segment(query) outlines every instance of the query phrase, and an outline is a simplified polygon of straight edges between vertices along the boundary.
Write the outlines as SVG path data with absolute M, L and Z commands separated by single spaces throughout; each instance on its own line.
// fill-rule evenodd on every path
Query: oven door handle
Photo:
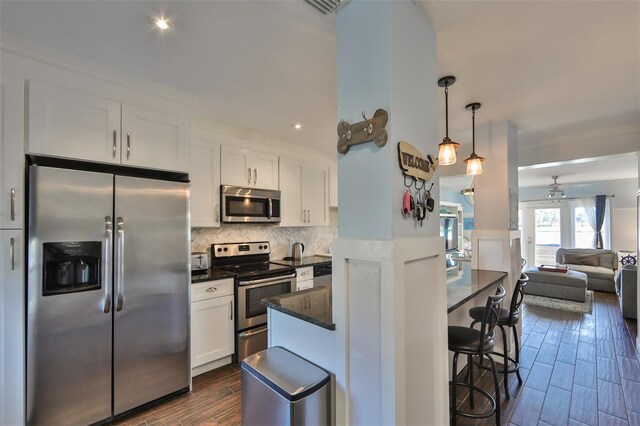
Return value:
M 243 281 L 239 281 L 238 284 L 240 286 L 245 286 L 257 284 L 272 283 L 276 283 L 283 280 L 288 279 L 294 278 L 296 277 L 296 273 L 295 272 L 291 273 L 292 274 L 282 276 L 266 278 L 262 279 Z
M 266 327 L 258 329 L 244 332 L 243 332 L 238 335 L 239 338 L 244 338 L 252 336 L 258 334 L 263 333 L 268 331 L 268 328 Z

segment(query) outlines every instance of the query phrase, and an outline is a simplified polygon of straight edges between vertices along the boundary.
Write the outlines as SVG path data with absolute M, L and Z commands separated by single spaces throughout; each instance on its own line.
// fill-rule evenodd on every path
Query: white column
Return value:
M 338 424 L 361 425 L 392 424 L 448 424 L 448 385 L 446 293 L 444 266 L 444 245 L 439 235 L 437 210 L 428 214 L 422 226 L 401 216 L 401 200 L 405 189 L 397 155 L 397 142 L 404 139 L 426 154 L 437 156 L 438 98 L 435 32 L 422 11 L 410 0 L 376 2 L 352 0 L 339 11 L 337 16 L 338 88 L 338 118 L 352 123 L 361 121 L 361 110 L 371 116 L 376 109 L 383 108 L 389 113 L 388 144 L 381 148 L 369 143 L 351 148 L 346 155 L 338 155 L 340 213 L 338 237 L 333 246 L 333 302 L 336 339 L 336 420 Z M 429 183 L 434 182 L 433 196 L 438 199 L 437 174 Z

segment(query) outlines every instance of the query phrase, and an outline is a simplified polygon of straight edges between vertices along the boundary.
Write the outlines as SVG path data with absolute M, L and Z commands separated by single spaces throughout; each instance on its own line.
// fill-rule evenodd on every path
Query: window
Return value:
M 574 207 L 573 234 L 574 242 L 572 247 L 579 248 L 593 248 L 594 231 L 588 222 L 585 210 L 583 207 Z M 601 230 L 604 244 L 604 248 L 610 248 L 610 205 L 608 201 L 605 210 L 605 219 Z
M 555 256 L 556 252 L 560 246 L 561 240 L 561 216 L 559 208 L 535 208 L 535 265 L 550 264 L 555 264 Z

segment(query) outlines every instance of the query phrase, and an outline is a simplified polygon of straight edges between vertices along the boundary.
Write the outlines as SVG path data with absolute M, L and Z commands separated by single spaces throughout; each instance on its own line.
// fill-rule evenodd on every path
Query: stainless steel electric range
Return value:
M 252 242 L 212 244 L 211 249 L 211 265 L 214 270 L 219 269 L 235 274 L 235 319 L 236 341 L 233 361 L 237 363 L 252 354 L 267 348 L 267 308 L 260 303 L 262 299 L 288 293 L 295 289 L 296 279 L 296 272 L 294 267 L 270 262 L 270 243 L 266 241 Z

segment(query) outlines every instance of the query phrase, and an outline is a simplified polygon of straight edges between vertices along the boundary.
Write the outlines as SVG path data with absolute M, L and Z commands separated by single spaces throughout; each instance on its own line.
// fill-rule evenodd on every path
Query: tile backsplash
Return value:
M 191 245 L 193 253 L 206 251 L 210 254 L 210 244 L 215 243 L 223 243 L 253 241 L 269 241 L 271 245 L 271 259 L 280 259 L 291 255 L 291 243 L 300 242 L 305 246 L 304 256 L 327 253 L 333 241 L 337 236 L 337 218 L 338 212 L 337 208 L 329 208 L 329 227 L 285 227 L 266 225 L 222 224 L 220 228 L 191 228 Z

